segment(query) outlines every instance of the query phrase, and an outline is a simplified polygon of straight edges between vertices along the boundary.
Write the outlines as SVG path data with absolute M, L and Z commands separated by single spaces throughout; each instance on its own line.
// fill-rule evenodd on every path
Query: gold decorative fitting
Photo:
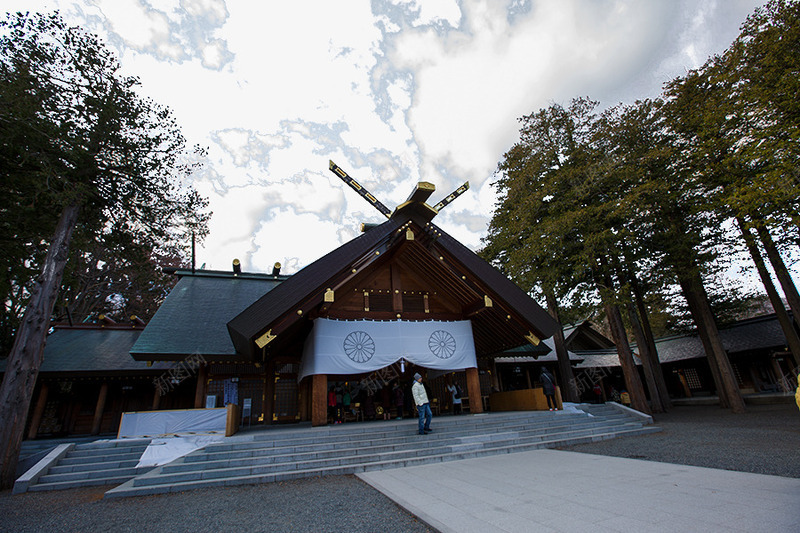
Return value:
M 537 346 L 540 344 L 540 340 L 536 335 L 531 332 L 529 332 L 525 337 L 532 345 Z
M 334 301 L 334 292 L 331 288 L 327 288 L 326 291 L 324 295 L 324 302 L 329 303 L 335 302 Z
M 444 260 L 443 256 L 439 256 L 440 261 L 441 260 Z
M 414 232 L 409 227 L 406 231 L 406 240 L 408 240 L 413 241 L 415 238 Z
M 303 312 L 302 309 L 298 309 L 297 311 L 297 315 L 300 316 L 302 316 Z
M 399 312 L 396 316 L 398 319 L 401 318 L 401 314 Z
M 511 315 L 507 315 L 507 320 L 510 320 L 511 319 Z
M 461 278 L 462 280 L 466 280 L 466 276 L 464 275 L 462 275 Z
M 378 255 L 380 255 L 380 251 L 376 251 L 375 253 L 376 257 Z
M 484 298 L 484 303 L 487 308 L 493 307 L 493 301 L 489 297 L 485 295 Z
M 278 336 L 272 334 L 271 329 L 255 340 L 256 344 L 259 348 L 263 348 L 270 342 Z
M 353 273 L 357 273 L 357 269 L 353 268 L 351 272 Z
M 399 294 L 399 290 L 397 289 L 394 290 L 395 294 Z

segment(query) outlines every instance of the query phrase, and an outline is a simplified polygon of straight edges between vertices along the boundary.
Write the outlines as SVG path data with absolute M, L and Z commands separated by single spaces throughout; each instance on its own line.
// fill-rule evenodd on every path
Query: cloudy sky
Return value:
M 328 170 L 329 158 L 347 171 L 391 209 L 406 199 L 418 180 L 436 184 L 432 205 L 467 180 L 472 188 L 435 218 L 443 229 L 473 249 L 479 248 L 494 206 L 493 175 L 501 155 L 518 139 L 518 117 L 554 103 L 566 103 L 573 97 L 588 96 L 606 106 L 659 95 L 663 83 L 703 63 L 708 56 L 722 52 L 738 34 L 739 26 L 762 0 L 378 0 L 368 1 L 124 0 L 2 0 L 5 10 L 60 11 L 67 21 L 100 34 L 119 54 L 125 72 L 141 77 L 141 92 L 172 108 L 190 143 L 209 147 L 208 163 L 195 177 L 195 186 L 212 201 L 211 233 L 199 251 L 197 264 L 213 269 L 229 269 L 233 258 L 241 259 L 245 271 L 269 271 L 278 260 L 290 274 L 357 235 L 360 222 L 382 222 L 383 217 Z

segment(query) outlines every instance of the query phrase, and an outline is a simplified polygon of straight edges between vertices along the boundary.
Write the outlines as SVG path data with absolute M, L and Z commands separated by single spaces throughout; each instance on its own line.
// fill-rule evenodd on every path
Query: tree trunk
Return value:
M 617 305 L 611 302 L 609 296 L 604 296 L 603 303 L 611 331 L 613 340 L 616 346 L 627 389 L 631 398 L 631 404 L 633 408 L 641 412 L 650 413 L 642 383 L 631 352 L 620 311 Z
M 663 409 L 667 411 L 672 408 L 672 405 L 660 361 L 658 357 L 658 353 L 643 296 L 637 280 L 633 274 L 629 274 L 629 279 L 634 297 L 636 308 L 641 321 L 642 331 L 652 357 L 656 387 L 659 391 L 659 395 Z
M 640 323 L 633 305 L 630 301 L 626 306 L 631 325 L 638 347 L 648 391 L 650 394 L 650 405 L 653 413 L 660 413 L 664 411 L 659 391 L 656 384 L 653 363 L 653 358 L 650 352 L 650 348 L 644 336 L 643 329 Z
M 626 307 L 633 332 L 637 343 L 647 385 L 651 400 L 651 407 L 654 413 L 664 412 L 671 406 L 656 349 L 652 336 L 648 338 L 644 330 L 643 324 L 647 316 L 641 296 L 637 299 L 642 303 L 639 309 L 642 319 L 637 314 L 637 310 L 633 303 L 635 298 L 632 298 L 634 290 L 638 291 L 638 284 L 636 280 L 633 267 L 626 260 L 626 268 L 622 267 L 617 257 L 613 256 L 612 258 L 620 283 L 625 280 L 628 286 L 628 295 L 629 302 Z M 626 255 L 628 250 L 623 245 Z
M 13 486 L 27 416 L 38 372 L 41 365 L 46 338 L 50 325 L 50 319 L 61 282 L 68 255 L 70 243 L 80 209 L 77 203 L 63 209 L 39 276 L 35 283 L 27 306 L 8 357 L 6 369 L 0 392 L 0 457 L 2 464 L 0 475 L 0 485 L 4 490 Z
M 778 280 L 782 288 L 796 323 L 800 326 L 800 296 L 774 242 L 769 232 L 763 223 L 759 222 L 755 224 L 756 230 L 763 245 Z
M 743 413 L 745 409 L 744 401 L 736 381 L 732 367 L 722 343 L 700 274 L 694 268 L 689 271 L 677 271 L 680 285 L 696 324 L 698 332 L 705 349 L 708 361 L 715 379 L 721 405 L 729 407 L 735 413 Z
M 552 290 L 546 289 L 545 294 L 548 310 L 552 317 L 558 322 L 559 326 L 553 336 L 556 353 L 558 361 L 558 371 L 561 377 L 563 400 L 576 403 L 580 402 L 580 394 L 570 361 L 568 352 L 565 345 L 563 330 L 559 317 L 558 303 Z
M 737 221 L 750 254 L 756 267 L 782 330 L 786 339 L 789 348 L 796 360 L 800 361 L 800 337 L 797 332 L 772 281 L 754 237 L 746 225 L 743 219 L 737 217 Z

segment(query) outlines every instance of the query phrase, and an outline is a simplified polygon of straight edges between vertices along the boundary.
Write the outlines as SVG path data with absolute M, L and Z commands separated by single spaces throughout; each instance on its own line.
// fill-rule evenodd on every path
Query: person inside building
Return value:
M 337 386 L 335 390 L 336 394 L 336 424 L 342 424 L 344 416 L 343 401 L 343 396 L 341 387 Z
M 403 418 L 404 402 L 404 393 L 398 382 L 395 382 L 393 388 L 394 397 L 394 401 L 397 412 L 397 419 L 399 420 Z
M 456 415 L 461 414 L 462 408 L 462 402 L 461 398 L 462 394 L 459 385 L 452 382 L 447 385 L 447 389 L 450 393 L 452 402 L 453 410 L 453 414 Z
M 388 383 L 384 383 L 384 384 L 380 391 L 380 406 L 379 404 L 380 412 L 377 413 L 382 416 L 384 420 L 389 420 L 391 417 L 391 399 L 392 391 L 389 387 Z
M 550 411 L 557 410 L 557 405 L 555 399 L 555 379 L 546 367 L 543 366 L 540 377 L 540 381 L 542 385 L 544 395 L 546 396 L 548 406 Z
M 603 393 L 601 385 L 599 383 L 595 383 L 593 388 L 593 392 L 595 401 L 595 403 L 599 404 L 604 403 L 603 400 Z
M 426 390 L 422 382 L 422 377 L 418 372 L 414 376 L 414 382 L 412 386 L 412 394 L 418 413 L 418 434 L 424 435 L 432 431 L 430 427 L 432 417 L 432 413 Z
M 328 416 L 331 421 L 337 420 L 336 413 L 337 407 L 336 398 L 336 394 L 332 385 L 328 392 L 328 399 L 327 403 L 328 407 Z

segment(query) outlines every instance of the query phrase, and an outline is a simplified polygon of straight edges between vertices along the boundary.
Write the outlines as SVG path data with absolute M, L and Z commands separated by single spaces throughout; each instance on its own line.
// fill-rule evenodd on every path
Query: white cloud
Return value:
M 255 2 L 211 0 L 6 0 L 11 11 L 59 7 L 71 23 L 85 24 L 119 50 L 124 71 L 142 78 L 141 92 L 172 108 L 189 141 L 209 147 L 208 165 L 196 178 L 196 184 L 210 199 L 214 217 L 199 263 L 226 270 L 237 256 L 248 270 L 269 271 L 276 260 L 284 263 L 284 271 L 294 271 L 355 236 L 360 222 L 381 222 L 382 216 L 328 171 L 328 159 L 333 159 L 392 209 L 406 198 L 418 180 L 436 184 L 435 202 L 468 179 L 472 188 L 441 213 L 434 222 L 473 249 L 479 247 L 496 199 L 491 182 L 498 161 L 518 136 L 518 117 L 555 102 L 565 103 L 576 96 L 589 96 L 606 105 L 657 95 L 663 83 L 702 63 L 711 54 L 721 52 L 737 34 L 739 25 L 759 0 L 571 0 L 498 2 L 490 0 L 394 0 L 366 2 Z

